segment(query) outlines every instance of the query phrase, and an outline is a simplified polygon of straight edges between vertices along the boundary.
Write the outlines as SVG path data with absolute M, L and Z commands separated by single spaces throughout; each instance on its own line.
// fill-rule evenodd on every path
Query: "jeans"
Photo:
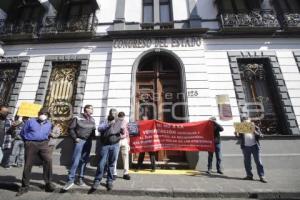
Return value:
M 9 159 L 9 165 L 17 164 L 18 166 L 23 165 L 24 155 L 24 142 L 21 140 L 15 140 L 13 144 L 13 147 L 12 152 Z
M 100 153 L 99 151 L 100 159 L 97 166 L 97 170 L 95 176 L 94 182 L 100 182 L 103 176 L 105 170 L 106 164 L 106 162 L 108 167 L 107 174 L 107 185 L 112 185 L 113 180 L 114 164 L 116 161 L 117 155 L 119 152 L 119 143 L 115 143 L 117 144 L 109 145 L 105 145 L 101 146 Z
M 217 171 L 222 171 L 221 164 L 221 144 L 219 143 L 217 144 L 215 144 L 215 148 L 216 160 L 216 167 Z M 207 164 L 208 170 L 211 170 L 212 169 L 212 165 L 213 157 L 214 152 L 208 152 L 208 166 Z
M 29 183 L 30 179 L 31 171 L 33 164 L 35 158 L 39 156 L 43 162 L 45 166 L 43 172 L 43 177 L 46 184 L 47 184 L 51 183 L 52 177 L 52 158 L 50 155 L 49 150 L 48 141 L 40 141 L 42 142 L 36 141 L 26 141 L 25 144 L 25 162 L 22 180 L 22 187 L 29 187 Z
M 260 148 L 258 144 L 254 145 L 249 147 L 250 146 L 246 146 L 242 148 L 242 149 L 244 157 L 244 164 L 247 176 L 249 177 L 253 177 L 252 171 L 251 160 L 251 154 L 253 154 L 254 160 L 256 164 L 257 170 L 257 174 L 258 172 L 259 177 L 263 177 L 264 175 L 264 170 L 260 156 Z
M 75 143 L 75 145 L 72 157 L 72 164 L 69 173 L 68 178 L 68 182 L 74 182 L 77 170 L 79 170 L 79 177 L 81 180 L 84 176 L 85 169 L 88 162 L 92 144 L 92 140 L 88 139 L 88 140 L 79 139 L 81 140 L 77 143 Z
M 126 138 L 122 139 L 121 139 L 119 143 L 120 144 L 120 148 L 123 164 L 123 171 L 124 169 L 123 174 L 126 175 L 124 174 L 129 174 L 129 155 L 130 147 L 128 141 L 128 139 Z M 114 171 L 113 175 L 117 175 L 117 165 L 118 157 L 119 153 L 118 152 L 116 160 L 114 164 L 115 168 L 114 166 Z

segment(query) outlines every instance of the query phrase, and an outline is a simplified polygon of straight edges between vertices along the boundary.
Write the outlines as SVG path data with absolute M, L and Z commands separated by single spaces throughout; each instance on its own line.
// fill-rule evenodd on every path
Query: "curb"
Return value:
M 111 191 L 106 191 L 104 187 L 94 191 L 90 193 L 90 188 L 74 188 L 64 192 L 61 188 L 57 187 L 53 193 L 82 193 L 94 195 L 97 194 L 128 196 L 138 196 L 161 197 L 184 198 L 242 198 L 265 199 L 300 199 L 300 192 L 275 191 L 277 192 L 221 192 L 215 191 L 217 192 L 193 191 L 184 190 L 162 189 L 156 189 L 134 190 L 123 189 L 125 190 L 118 189 L 114 189 Z M 10 183 L 0 182 L 0 189 L 11 190 L 17 192 L 19 186 L 15 183 Z M 39 186 L 30 186 L 30 191 L 40 192 L 44 192 L 43 185 Z

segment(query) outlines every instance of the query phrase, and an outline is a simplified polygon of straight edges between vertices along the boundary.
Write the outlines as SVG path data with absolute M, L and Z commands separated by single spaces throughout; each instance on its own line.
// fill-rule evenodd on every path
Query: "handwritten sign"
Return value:
M 235 131 L 238 133 L 253 133 L 255 130 L 255 125 L 251 122 L 235 122 L 234 125 Z
M 37 104 L 26 102 L 22 102 L 20 106 L 19 107 L 17 114 L 19 116 L 32 117 L 36 117 L 38 116 L 38 112 L 39 112 L 42 106 L 43 105 Z

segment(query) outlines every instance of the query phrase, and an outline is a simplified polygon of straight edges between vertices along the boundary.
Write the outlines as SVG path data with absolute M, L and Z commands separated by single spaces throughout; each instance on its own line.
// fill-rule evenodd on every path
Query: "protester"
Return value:
M 69 128 L 69 132 L 75 144 L 73 153 L 72 158 L 72 162 L 68 176 L 68 180 L 66 184 L 62 189 L 66 191 L 70 189 L 74 184 L 76 174 L 77 170 L 79 171 L 78 178 L 79 178 L 78 183 L 79 186 L 86 186 L 83 179 L 86 166 L 89 160 L 89 157 L 92 144 L 92 138 L 95 134 L 95 121 L 92 116 L 93 112 L 93 108 L 92 105 L 85 105 L 84 109 L 84 113 L 80 114 L 80 116 L 74 118 L 71 123 Z
M 222 126 L 216 122 L 216 116 L 215 118 L 214 116 L 209 119 L 213 122 L 214 130 L 214 137 L 215 149 L 216 161 L 216 165 L 217 173 L 222 174 L 223 174 L 221 162 L 221 143 L 220 132 L 222 132 L 224 130 Z M 208 169 L 207 174 L 211 174 L 212 166 L 213 154 L 215 153 L 211 152 L 208 152 L 208 166 L 207 164 Z
M 11 133 L 13 139 L 13 143 L 12 152 L 9 159 L 9 163 L 8 167 L 12 167 L 10 166 L 17 167 L 21 167 L 23 166 L 24 156 L 24 142 L 20 134 L 23 127 L 25 123 L 28 119 L 28 117 L 23 117 L 15 115 L 15 121 L 13 122 L 11 127 L 9 130 Z
M 260 151 L 261 147 L 260 148 L 259 138 L 262 137 L 262 134 L 259 128 L 260 127 L 255 126 L 255 128 L 254 132 L 239 133 L 235 132 L 236 138 L 237 136 L 240 140 L 241 148 L 243 153 L 244 159 L 244 165 L 246 173 L 247 176 L 243 179 L 246 180 L 253 180 L 252 168 L 251 163 L 251 154 L 253 155 L 255 163 L 256 163 L 257 171 L 259 177 L 261 182 L 266 183 L 267 183 L 267 181 L 264 176 L 264 167 L 263 167 L 260 155 Z M 247 117 L 245 117 L 241 120 L 244 122 L 254 123 Z
M 52 192 L 56 189 L 52 183 L 52 159 L 50 155 L 50 149 L 48 145 L 48 139 L 53 127 L 50 121 L 47 120 L 50 115 L 46 108 L 42 108 L 38 114 L 38 118 L 33 118 L 27 121 L 22 129 L 20 134 L 25 144 L 25 162 L 22 180 L 22 185 L 17 194 L 17 196 L 21 195 L 28 192 L 31 171 L 35 157 L 40 157 L 43 162 L 45 166 L 43 170 L 43 177 L 46 184 L 45 189 L 46 192 Z
M 129 174 L 129 153 L 130 149 L 129 140 L 129 133 L 127 127 L 127 121 L 123 118 L 125 118 L 125 114 L 124 112 L 120 112 L 119 111 L 117 120 L 121 122 L 122 124 L 122 130 L 124 130 L 124 133 L 125 134 L 121 135 L 121 139 L 119 143 L 123 164 L 123 179 L 128 180 L 132 179 L 131 178 Z M 118 175 L 117 174 L 117 164 L 119 152 L 117 155 L 116 161 L 114 165 L 114 176 Z
M 5 136 L 11 125 L 11 119 L 10 121 L 7 117 L 9 113 L 8 107 L 3 105 L 0 105 L 0 164 L 1 162 L 2 166 L 6 164 L 4 163 L 8 161 L 5 159 L 3 159 L 4 154 L 3 149 L 3 145 L 5 137 Z M 4 161 L 3 164 L 2 163 L 2 161 Z
M 106 187 L 108 191 L 113 189 L 113 180 L 114 180 L 113 176 L 117 155 L 119 151 L 119 142 L 121 138 L 121 135 L 124 134 L 124 130 L 122 128 L 122 124 L 123 124 L 121 120 L 115 120 L 115 118 L 112 113 L 112 110 L 111 110 L 107 120 L 108 123 L 102 122 L 99 125 L 98 131 L 100 132 L 101 146 L 99 149 L 99 154 L 100 158 L 97 166 L 97 170 L 95 176 L 94 182 L 91 189 L 94 190 L 98 188 L 103 177 L 106 166 L 106 162 L 107 164 L 107 176 Z
M 155 172 L 156 168 L 155 160 L 156 160 L 155 156 L 155 152 L 148 152 L 149 156 L 150 156 L 151 168 L 151 172 Z M 145 152 L 140 152 L 142 153 L 139 153 L 138 159 L 137 170 L 141 169 L 142 167 L 145 155 Z M 148 117 L 147 116 L 143 116 L 142 119 L 143 120 L 148 120 Z

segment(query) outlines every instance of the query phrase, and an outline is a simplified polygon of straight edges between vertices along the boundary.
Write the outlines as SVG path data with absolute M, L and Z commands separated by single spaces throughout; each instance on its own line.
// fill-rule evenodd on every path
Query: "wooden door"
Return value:
M 157 119 L 166 122 L 183 122 L 183 106 L 181 105 L 175 106 L 175 109 L 171 110 L 173 105 L 179 102 L 183 102 L 183 98 L 181 86 L 180 75 L 177 66 L 174 66 L 174 62 L 170 62 L 169 59 L 162 56 L 149 57 L 146 61 L 143 61 L 137 72 L 136 91 L 136 120 L 142 120 L 142 116 L 146 116 L 150 119 Z M 173 162 L 181 162 L 186 161 L 185 154 L 184 152 L 176 151 L 158 151 L 156 156 L 158 161 Z

